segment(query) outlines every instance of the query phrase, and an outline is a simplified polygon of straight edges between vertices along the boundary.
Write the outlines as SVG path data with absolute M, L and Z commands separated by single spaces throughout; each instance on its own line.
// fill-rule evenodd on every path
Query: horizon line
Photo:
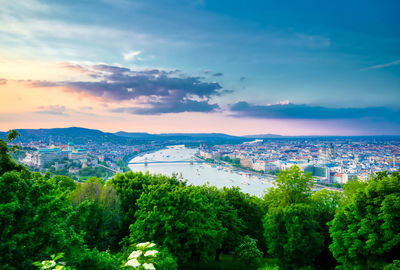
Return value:
M 109 133 L 114 134 L 119 132 L 132 133 L 143 133 L 151 135 L 175 134 L 220 134 L 232 136 L 237 137 L 241 137 L 245 138 L 249 136 L 276 136 L 285 138 L 286 137 L 294 137 L 292 138 L 301 137 L 306 137 L 304 138 L 313 137 L 400 137 L 400 134 L 393 134 L 387 135 L 389 134 L 369 135 L 285 135 L 268 133 L 262 134 L 233 135 L 229 133 L 219 132 L 171 132 L 155 133 L 151 133 L 144 131 L 130 131 L 120 130 L 113 132 L 104 131 L 100 129 L 90 128 L 79 126 L 71 126 L 67 127 L 63 127 L 43 128 L 21 128 L 9 129 L 12 130 L 42 130 L 59 129 L 80 128 L 90 130 L 95 130 L 99 131 L 103 133 Z M 9 130 L 7 131 L 0 131 L 3 133 L 7 133 Z M 265 139 L 271 139 L 270 137 Z

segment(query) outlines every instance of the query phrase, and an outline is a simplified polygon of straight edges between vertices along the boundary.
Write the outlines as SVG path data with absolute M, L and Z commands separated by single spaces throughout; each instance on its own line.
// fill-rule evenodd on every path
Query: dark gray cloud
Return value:
M 96 81 L 64 81 L 60 82 L 50 81 L 36 81 L 30 82 L 33 86 L 40 87 L 54 87 L 56 86 L 65 87 L 70 91 L 78 93 L 83 93 L 102 98 L 105 100 L 116 102 L 127 101 L 132 101 L 136 104 L 139 102 L 143 104 L 146 109 L 128 107 L 119 111 L 129 112 L 137 114 L 152 114 L 187 112 L 209 112 L 219 109 L 219 105 L 210 103 L 210 98 L 233 92 L 230 90 L 225 90 L 218 82 L 208 82 L 202 77 L 187 76 L 179 70 L 175 70 L 169 71 L 157 69 L 145 70 L 137 71 L 122 67 L 103 65 L 95 65 L 87 68 L 93 74 L 99 79 Z
M 93 68 L 97 70 L 111 73 L 116 74 L 121 74 L 125 72 L 129 72 L 130 70 L 130 69 L 122 67 L 106 65 L 102 64 L 103 65 L 94 65 Z
M 125 108 L 123 107 L 111 110 L 109 111 L 116 112 L 125 112 L 133 114 L 147 115 L 151 115 L 169 113 L 194 112 L 210 112 L 218 110 L 220 107 L 216 104 L 211 104 L 205 101 L 184 100 L 186 101 L 168 102 L 170 103 L 162 102 L 154 102 L 148 105 L 152 106 L 144 108 L 135 107 Z
M 66 108 L 65 106 L 55 105 L 52 105 L 48 106 L 39 106 L 37 111 L 33 112 L 35 113 L 42 114 L 61 115 L 67 115 L 66 112 Z
M 214 73 L 213 76 L 218 77 L 223 76 L 223 73 L 219 72 L 218 73 Z
M 330 108 L 319 106 L 315 106 L 291 104 L 257 105 L 250 104 L 244 101 L 241 101 L 231 106 L 230 110 L 234 114 L 231 116 L 240 117 L 247 117 L 273 119 L 361 119 L 365 118 L 374 119 L 383 119 L 396 122 L 400 121 L 399 117 L 400 111 L 384 107 L 349 108 Z
M 0 78 L 0 85 L 5 85 L 7 83 L 7 79 Z

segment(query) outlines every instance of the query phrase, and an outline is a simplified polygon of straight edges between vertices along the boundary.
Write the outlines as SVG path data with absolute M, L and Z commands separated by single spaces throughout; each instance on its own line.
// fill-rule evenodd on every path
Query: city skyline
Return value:
M 46 128 L 80 126 L 110 132 L 120 131 L 158 133 L 225 133 L 234 135 L 275 134 L 292 136 L 311 135 L 400 135 L 400 42 L 399 17 L 400 5 L 397 1 L 315 3 L 308 1 L 286 5 L 275 3 L 208 1 L 86 1 L 77 3 L 28 0 L 15 3 L 0 0 L 0 126 L 0 130 L 28 128 Z

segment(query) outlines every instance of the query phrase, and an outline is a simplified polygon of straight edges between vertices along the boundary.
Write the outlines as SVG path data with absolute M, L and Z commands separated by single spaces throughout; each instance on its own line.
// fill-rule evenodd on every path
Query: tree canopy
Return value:
M 340 264 L 340 267 L 344 269 L 381 269 L 387 264 L 399 259 L 400 249 L 400 178 L 398 173 L 394 173 L 391 177 L 386 174 L 380 174 L 370 179 L 368 183 L 357 189 L 354 194 L 345 206 L 339 209 L 331 223 L 330 230 L 332 241 L 330 248 L 334 256 Z

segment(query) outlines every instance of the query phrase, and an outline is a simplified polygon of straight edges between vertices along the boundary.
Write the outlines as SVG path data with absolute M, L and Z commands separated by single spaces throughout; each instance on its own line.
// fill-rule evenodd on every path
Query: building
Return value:
M 313 177 L 316 177 L 320 179 L 321 180 L 330 181 L 330 171 L 328 167 L 323 167 L 319 166 L 309 165 L 304 170 L 305 173 L 311 173 Z
M 266 161 L 261 161 L 259 160 L 253 163 L 253 169 L 259 171 L 269 172 L 272 171 L 276 171 L 278 168 L 274 163 Z
M 347 183 L 348 179 L 348 175 L 345 173 L 334 173 L 332 177 L 331 178 L 331 182 L 335 183 L 339 183 L 342 184 Z
M 240 158 L 240 164 L 241 166 L 249 168 L 253 168 L 253 162 L 251 158 Z

